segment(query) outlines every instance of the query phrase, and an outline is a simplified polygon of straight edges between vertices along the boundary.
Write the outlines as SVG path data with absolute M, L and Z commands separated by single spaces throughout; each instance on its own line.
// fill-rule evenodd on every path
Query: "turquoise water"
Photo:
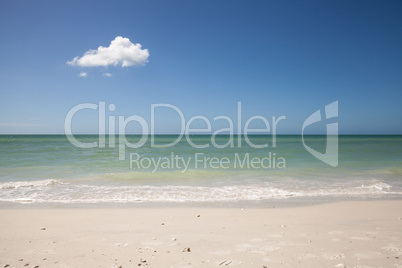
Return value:
M 112 142 L 106 135 L 104 148 L 77 148 L 63 135 L 0 135 L 0 201 L 7 203 L 148 203 L 153 202 L 170 203 L 239 202 L 243 201 L 256 202 L 266 202 L 284 200 L 326 199 L 331 198 L 339 200 L 358 198 L 400 198 L 402 194 L 402 136 L 339 136 L 339 165 L 333 167 L 317 159 L 308 152 L 303 145 L 301 136 L 293 135 L 276 136 L 276 147 L 272 136 L 250 136 L 250 142 L 255 145 L 269 144 L 267 148 L 255 148 L 249 145 L 244 136 L 217 136 L 214 140 L 208 135 L 198 135 L 190 136 L 191 143 L 208 148 L 194 148 L 185 137 L 162 135 L 153 137 L 156 145 L 164 145 L 177 141 L 175 145 L 164 148 L 155 148 L 151 143 L 151 136 L 140 148 L 120 147 L 125 144 L 118 137 Z M 306 136 L 305 143 L 315 150 L 325 154 L 326 136 Z M 100 142 L 99 137 L 94 135 L 79 135 L 75 138 L 83 143 Z M 126 136 L 131 144 L 139 143 L 141 136 Z

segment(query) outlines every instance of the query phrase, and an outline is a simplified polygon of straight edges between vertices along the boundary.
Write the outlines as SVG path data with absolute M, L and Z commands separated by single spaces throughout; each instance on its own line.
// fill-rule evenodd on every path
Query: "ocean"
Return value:
M 298 135 L 279 135 L 275 137 L 259 135 L 247 136 L 230 136 L 192 135 L 188 138 L 171 135 L 142 136 L 128 135 L 124 140 L 118 137 L 91 135 L 76 135 L 75 139 L 90 148 L 80 148 L 73 145 L 65 135 L 0 135 L 0 202 L 2 206 L 42 204 L 50 205 L 65 204 L 110 204 L 230 206 L 272 206 L 284 204 L 301 204 L 343 200 L 398 199 L 402 198 L 402 136 L 341 135 L 338 139 L 338 153 L 336 166 L 325 163 L 306 150 L 305 144 L 322 154 L 326 152 L 326 136 L 314 135 L 302 137 Z

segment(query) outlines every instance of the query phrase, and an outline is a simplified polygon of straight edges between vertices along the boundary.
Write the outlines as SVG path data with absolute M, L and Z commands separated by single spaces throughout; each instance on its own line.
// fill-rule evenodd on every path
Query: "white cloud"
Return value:
M 71 61 L 66 62 L 68 65 L 86 67 L 93 67 L 102 66 L 106 67 L 111 65 L 114 66 L 120 65 L 123 67 L 127 67 L 137 65 L 143 65 L 148 62 L 149 54 L 150 56 L 148 49 L 142 49 L 142 45 L 138 43 L 134 44 L 127 38 L 117 36 L 111 43 L 108 47 L 99 46 L 97 50 L 90 50 L 85 53 L 82 57 L 76 57 Z
M 81 77 L 87 77 L 88 75 L 86 72 L 82 72 L 78 75 Z
M 110 73 L 103 73 L 103 76 L 108 77 L 112 77 L 112 74 Z

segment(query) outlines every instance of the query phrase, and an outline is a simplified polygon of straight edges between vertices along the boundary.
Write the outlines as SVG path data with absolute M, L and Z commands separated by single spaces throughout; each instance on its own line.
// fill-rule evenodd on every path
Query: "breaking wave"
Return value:
M 388 195 L 402 195 L 401 191 L 392 191 L 392 185 L 376 180 L 346 182 L 333 185 L 293 185 L 266 183 L 242 185 L 205 186 L 183 185 L 115 185 L 105 184 L 101 185 L 70 182 L 50 179 L 48 180 L 5 182 L 0 184 L 0 201 L 6 202 L 27 203 L 121 203 L 148 202 L 174 202 L 178 203 L 191 202 L 225 202 L 250 201 L 307 197 L 340 197 L 344 196 L 353 197 L 363 197 L 367 196 L 380 197 Z

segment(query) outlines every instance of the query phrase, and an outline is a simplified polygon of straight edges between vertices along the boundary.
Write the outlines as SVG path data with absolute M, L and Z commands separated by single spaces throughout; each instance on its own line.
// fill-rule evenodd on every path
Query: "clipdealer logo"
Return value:
M 304 138 L 304 131 L 306 127 L 315 123 L 322 121 L 321 112 L 320 110 L 317 110 L 307 118 L 303 124 L 302 129 L 302 141 L 305 148 L 308 152 L 318 159 L 325 163 L 334 167 L 338 166 L 338 122 L 330 123 L 326 124 L 326 152 L 324 153 L 319 152 L 306 145 Z M 338 100 L 332 103 L 325 106 L 325 110 L 324 112 L 326 121 L 327 120 L 338 117 Z
M 150 140 L 147 146 L 154 148 L 166 148 L 174 146 L 185 138 L 188 144 L 195 149 L 199 149 L 213 147 L 217 148 L 234 147 L 241 148 L 244 142 L 252 148 L 266 148 L 270 146 L 274 149 L 277 145 L 276 139 L 278 124 L 287 117 L 284 115 L 278 117 L 272 116 L 270 120 L 260 115 L 253 115 L 243 122 L 241 101 L 237 103 L 237 116 L 235 121 L 225 114 L 214 117 L 212 122 L 206 117 L 202 115 L 193 116 L 187 120 L 180 108 L 171 104 L 151 104 L 150 115 L 150 125 L 144 117 L 135 114 L 127 117 L 110 115 L 106 118 L 106 102 L 102 101 L 97 104 L 93 103 L 81 103 L 71 108 L 65 117 L 64 128 L 66 136 L 73 145 L 80 148 L 103 148 L 107 147 L 114 148 L 117 143 L 119 154 L 119 160 L 126 160 L 126 148 L 136 149 L 145 145 Z M 334 167 L 338 166 L 338 123 L 327 124 L 326 135 L 327 140 L 325 153 L 321 153 L 306 145 L 304 138 L 304 131 L 307 126 L 322 121 L 321 111 L 317 110 L 306 119 L 302 127 L 302 141 L 305 148 L 308 152 L 321 161 Z M 80 111 L 85 109 L 98 110 L 98 141 L 84 143 L 75 138 L 72 129 L 73 117 Z M 180 121 L 179 127 L 180 131 L 175 140 L 169 143 L 159 144 L 155 143 L 155 131 L 156 113 L 158 109 L 169 109 L 177 114 Z M 269 158 L 257 159 L 253 158 L 250 160 L 249 154 L 245 154 L 245 158 L 239 162 L 241 167 L 250 168 L 250 163 L 245 161 L 252 161 L 251 168 L 272 168 L 271 163 L 275 161 L 275 153 L 269 152 Z M 137 123 L 141 129 L 140 139 L 134 143 L 129 141 L 126 136 L 126 128 L 129 123 Z M 325 119 L 337 118 L 338 114 L 338 100 L 325 106 Z M 250 134 L 261 134 L 270 135 L 271 143 L 256 144 L 249 138 Z M 210 134 L 210 141 L 202 144 L 196 144 L 192 139 L 192 134 Z M 210 163 L 210 167 L 225 168 L 227 163 L 226 157 L 219 162 L 216 157 L 212 157 L 214 165 Z M 212 126 L 215 121 L 224 121 L 229 127 L 218 129 L 212 132 Z M 222 134 L 229 135 L 229 140 L 223 144 L 216 143 L 217 136 Z M 130 153 L 130 166 L 132 166 L 133 159 L 138 162 L 141 156 L 137 153 Z M 195 128 L 191 125 L 196 121 L 201 121 L 205 123 L 206 128 Z M 260 128 L 251 128 L 250 124 L 255 121 L 260 121 L 264 127 Z M 115 112 L 116 106 L 110 103 L 107 107 L 108 112 Z M 286 167 L 284 157 L 279 157 L 281 168 Z M 152 159 L 147 162 L 159 163 L 162 159 L 156 160 Z M 185 163 L 190 159 L 179 160 Z M 194 157 L 195 159 L 201 155 L 197 153 Z M 238 153 L 234 158 L 239 159 Z M 116 135 L 119 139 L 116 144 Z M 118 126 L 116 130 L 116 121 Z

